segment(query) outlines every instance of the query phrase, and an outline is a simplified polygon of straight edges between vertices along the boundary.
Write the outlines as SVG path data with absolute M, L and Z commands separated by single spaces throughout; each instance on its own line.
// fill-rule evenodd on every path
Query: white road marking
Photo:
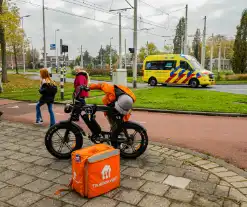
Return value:
M 32 106 L 37 104 L 35 103 L 31 103 L 29 104 L 28 105 Z
M 8 107 L 6 108 L 11 108 L 16 109 L 14 108 L 19 108 L 19 106 L 11 106 L 13 107 Z
M 65 114 L 58 113 L 54 113 L 57 115 L 63 115 Z

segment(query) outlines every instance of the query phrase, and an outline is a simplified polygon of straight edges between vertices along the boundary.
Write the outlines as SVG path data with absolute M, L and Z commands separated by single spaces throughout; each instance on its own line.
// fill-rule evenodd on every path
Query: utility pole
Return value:
M 24 23 L 24 17 L 22 17 L 21 20 L 22 20 L 22 24 L 23 36 L 23 43 L 22 48 L 23 46 L 22 50 L 23 48 L 23 71 L 25 75 L 25 37 L 23 23 L 24 25 L 23 21 Z
M 205 65 L 205 49 L 206 35 L 206 15 L 204 18 L 204 23 L 203 38 L 202 44 L 201 57 L 201 64 L 204 69 Z
M 127 54 L 126 49 L 127 45 L 126 40 L 125 38 L 125 71 L 127 67 L 126 64 L 127 66 Z
M 56 41 L 57 41 L 56 33 L 61 30 L 57 29 L 55 31 L 55 48 L 56 46 L 55 50 L 56 64 L 56 74 L 58 71 L 58 49 Z
M 188 5 L 186 5 L 185 18 L 185 31 L 184 36 L 185 34 L 184 41 L 184 48 L 183 53 L 186 55 L 188 55 Z
M 46 39 L 45 24 L 45 11 L 44 0 L 42 0 L 43 6 L 43 10 L 42 8 L 43 14 L 43 36 L 44 50 L 44 68 L 48 67 L 47 66 L 46 55 Z
M 218 60 L 218 74 L 219 76 L 219 72 L 221 71 L 221 40 L 219 46 Z
M 214 70 L 213 69 L 213 62 L 212 64 L 213 56 L 213 51 L 214 39 L 214 35 L 212 34 L 211 48 L 210 53 L 210 71 Z
M 84 62 L 83 64 L 83 58 L 82 45 L 81 46 L 81 60 L 80 65 L 83 69 L 84 65 L 83 67 Z
M 135 0 L 134 1 L 134 30 L 133 37 L 134 35 L 133 41 L 134 45 L 132 46 L 134 46 L 134 50 L 133 65 L 133 88 L 137 88 L 137 2 L 139 1 Z
M 149 55 L 148 44 L 149 44 L 147 40 L 147 57 Z
M 225 59 L 226 47 L 224 45 L 224 51 L 223 64 L 223 71 L 225 71 Z
M 101 54 L 101 69 L 103 69 L 103 55 L 102 50 L 102 46 L 101 44 L 101 49 L 100 54 L 101 52 L 100 56 Z
M 25 40 L 24 25 L 24 18 L 26 17 L 30 17 L 30 15 L 27 15 L 20 17 L 22 26 L 23 34 L 23 42 L 22 46 L 23 58 L 23 71 L 25 75 Z
M 111 78 L 113 74 L 112 67 L 112 61 L 111 48 L 111 41 L 113 38 L 112 36 L 110 39 L 110 53 L 109 51 L 110 55 L 109 53 L 110 58 L 109 56 L 110 60 L 110 72 Z
M 122 69 L 122 38 L 121 35 L 122 37 L 121 32 L 121 14 L 119 11 L 119 69 Z
M 110 12 L 115 11 L 120 11 L 119 14 L 119 69 L 122 69 L 122 33 L 121 18 L 121 11 L 125 11 L 129 9 L 132 9 L 130 8 L 123 8 L 121 9 L 111 9 Z M 111 50 L 110 52 L 110 59 L 111 57 Z M 129 4 L 128 0 L 127 3 Z M 110 62 L 110 67 L 111 65 L 111 64 Z M 110 61 L 111 62 L 111 58 Z

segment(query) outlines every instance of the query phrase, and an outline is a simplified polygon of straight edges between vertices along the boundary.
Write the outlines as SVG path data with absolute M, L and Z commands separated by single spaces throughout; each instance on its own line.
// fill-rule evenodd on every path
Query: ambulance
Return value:
M 200 86 L 205 87 L 215 84 L 215 79 L 214 74 L 210 71 L 203 68 L 197 60 L 193 56 L 180 54 L 163 54 L 161 55 L 151 55 L 146 57 L 143 63 L 143 74 L 142 81 L 146 82 L 152 86 L 157 86 L 155 85 L 160 84 L 169 85 L 167 84 L 188 85 L 192 87 L 192 88 L 196 88 Z

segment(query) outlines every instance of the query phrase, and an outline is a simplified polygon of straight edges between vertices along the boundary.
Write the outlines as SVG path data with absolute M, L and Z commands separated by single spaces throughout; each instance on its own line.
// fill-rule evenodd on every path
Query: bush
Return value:
M 238 80 L 247 80 L 247 74 L 235 74 L 233 75 L 225 75 L 225 80 L 233 81 Z

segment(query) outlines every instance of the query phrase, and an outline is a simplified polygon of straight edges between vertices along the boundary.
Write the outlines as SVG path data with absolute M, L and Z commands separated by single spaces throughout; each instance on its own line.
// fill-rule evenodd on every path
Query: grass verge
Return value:
M 140 108 L 162 109 L 169 110 L 187 111 L 208 112 L 236 113 L 247 114 L 247 95 L 242 95 L 234 94 L 219 92 L 205 90 L 185 88 L 165 87 L 158 87 L 156 88 L 140 90 L 135 91 L 137 101 L 133 107 Z M 87 103 L 92 103 L 101 104 L 101 98 L 97 98 L 93 99 L 87 100 Z
M 140 108 L 163 109 L 170 110 L 174 110 L 208 112 L 242 113 L 247 115 L 247 96 L 245 95 L 232 94 L 228 93 L 218 92 L 207 90 L 185 88 L 167 87 L 155 87 L 157 88 L 143 89 L 134 91 L 137 97 L 137 101 L 133 107 Z M 35 80 L 30 80 L 28 76 L 22 75 L 17 75 L 9 74 L 8 77 L 10 82 L 6 84 L 3 84 L 4 89 L 4 93 L 0 94 L 0 98 L 3 98 L 16 100 L 37 101 L 39 98 L 38 87 L 39 89 L 39 81 Z M 97 96 L 103 95 L 103 93 L 99 91 L 90 91 L 90 97 L 94 97 L 96 98 L 86 100 L 88 104 L 89 103 L 102 104 L 102 98 Z M 73 85 L 70 83 L 65 83 L 65 89 L 64 100 L 70 100 L 72 95 L 73 89 Z M 59 90 L 56 97 L 56 101 L 61 101 L 60 96 L 60 90 Z
M 37 80 L 32 80 L 28 78 L 28 75 L 24 75 L 8 74 L 8 78 L 9 82 L 4 84 L 3 83 L 4 92 L 0 94 L 0 98 L 3 98 L 16 100 L 35 101 L 39 100 L 40 95 L 38 91 L 40 82 Z M 72 98 L 72 94 L 74 89 L 72 83 L 65 83 L 65 87 L 64 100 L 69 100 Z M 92 97 L 102 95 L 103 93 L 99 91 L 94 91 L 90 93 L 91 98 Z M 61 101 L 60 96 L 60 88 L 58 84 L 58 91 L 56 95 L 56 101 Z

